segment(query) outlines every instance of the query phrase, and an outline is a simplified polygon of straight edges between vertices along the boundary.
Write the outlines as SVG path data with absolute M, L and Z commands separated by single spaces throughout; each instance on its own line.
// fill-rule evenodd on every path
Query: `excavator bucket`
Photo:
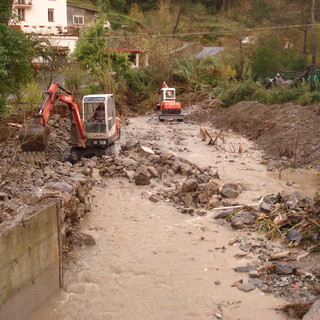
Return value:
M 33 125 L 29 126 L 24 126 L 20 128 L 19 133 L 19 138 L 22 151 L 25 152 L 32 151 L 30 152 L 39 151 L 45 151 L 47 144 L 48 138 L 50 131 L 49 127 L 38 125 Z

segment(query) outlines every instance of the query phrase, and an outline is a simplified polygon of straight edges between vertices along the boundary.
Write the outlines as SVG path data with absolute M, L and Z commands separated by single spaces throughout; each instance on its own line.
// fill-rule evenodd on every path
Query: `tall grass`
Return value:
M 23 100 L 27 105 L 27 111 L 31 111 L 38 107 L 43 99 L 42 97 L 42 93 L 41 89 L 40 84 L 34 81 L 33 81 L 29 83 L 28 83 L 25 89 L 25 94 Z
M 80 92 L 82 84 L 84 83 L 84 79 L 85 73 L 80 67 L 80 66 L 76 64 L 72 64 L 64 71 L 65 79 L 64 83 L 66 87 L 67 88 L 71 91 L 76 93 Z
M 201 92 L 205 92 L 217 86 L 220 78 L 221 78 L 221 74 L 219 69 L 213 60 L 209 58 L 205 59 L 196 58 L 192 59 L 186 59 L 178 61 L 174 67 L 173 71 L 172 76 L 174 82 L 183 86 L 187 90 L 189 90 Z

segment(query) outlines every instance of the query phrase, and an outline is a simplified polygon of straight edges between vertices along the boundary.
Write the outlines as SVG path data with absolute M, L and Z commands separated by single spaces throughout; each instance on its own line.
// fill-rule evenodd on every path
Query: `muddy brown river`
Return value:
M 251 320 L 289 319 L 286 314 L 276 312 L 273 308 L 284 303 L 281 299 L 263 293 L 258 289 L 246 293 L 237 289 L 234 284 L 241 280 L 248 282 L 247 274 L 234 272 L 233 268 L 249 263 L 257 258 L 253 254 L 239 259 L 237 255 L 242 252 L 237 245 L 228 245 L 229 240 L 239 237 L 256 240 L 257 235 L 241 231 L 236 231 L 212 218 L 217 213 L 213 211 L 204 216 L 193 216 L 180 214 L 171 204 L 162 202 L 154 203 L 141 197 L 141 193 L 147 187 L 136 186 L 125 179 L 105 180 L 106 188 L 94 187 L 92 194 L 93 209 L 82 222 L 82 231 L 93 236 L 97 244 L 74 251 L 65 267 L 64 287 L 32 314 L 29 320 L 57 319 L 98 320 L 110 319 L 123 320 L 167 320 L 208 319 Z M 200 127 L 186 123 L 159 123 L 155 117 L 139 117 L 131 120 L 129 125 L 123 128 L 122 142 L 132 139 L 141 141 L 141 145 L 154 142 L 164 150 L 170 151 L 195 163 L 200 166 L 211 166 L 219 172 L 221 181 L 242 183 L 244 189 L 237 200 L 242 204 L 256 203 L 263 196 L 281 191 L 298 191 L 302 188 L 299 183 L 289 185 L 270 175 L 261 163 L 261 156 L 252 143 L 231 133 L 225 133 L 225 143 L 220 142 L 217 148 L 200 139 L 198 132 Z M 238 153 L 240 144 L 242 152 Z

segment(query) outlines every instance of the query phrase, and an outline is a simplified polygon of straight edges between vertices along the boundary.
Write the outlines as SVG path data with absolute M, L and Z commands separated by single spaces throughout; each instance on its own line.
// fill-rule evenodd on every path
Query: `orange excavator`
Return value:
M 157 106 L 157 110 L 161 111 L 160 112 L 159 116 L 159 120 L 163 122 L 166 121 L 184 121 L 184 116 L 181 111 L 181 107 L 180 102 L 175 101 L 176 97 L 176 93 L 175 88 L 170 88 L 163 80 L 162 85 L 162 87 L 160 93 L 160 100 L 158 105 Z
M 20 128 L 19 133 L 19 138 L 22 151 L 26 152 L 41 151 L 45 151 L 47 147 L 50 130 L 47 125 L 49 119 L 56 102 L 57 101 L 62 102 L 67 105 L 73 116 L 72 127 L 70 134 L 70 140 L 71 146 L 68 159 L 71 163 L 75 163 L 82 157 L 87 157 L 95 155 L 115 155 L 115 141 L 120 138 L 120 124 L 119 120 L 116 116 L 115 102 L 113 94 L 105 94 L 87 95 L 83 97 L 82 106 L 82 113 L 81 115 L 79 106 L 72 92 L 57 83 L 52 83 L 47 91 L 43 92 L 46 96 L 39 112 L 34 118 L 33 124 L 30 126 L 25 125 Z M 98 107 L 105 112 L 101 113 L 98 121 L 94 119 L 95 112 Z

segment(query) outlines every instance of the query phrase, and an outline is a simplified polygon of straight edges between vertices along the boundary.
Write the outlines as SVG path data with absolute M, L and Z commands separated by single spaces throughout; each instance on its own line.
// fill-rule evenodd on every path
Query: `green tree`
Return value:
M 281 56 L 283 55 L 284 49 L 277 40 L 271 39 L 264 45 L 259 46 L 255 51 L 253 55 L 252 66 L 252 74 L 258 77 L 274 76 L 277 72 L 281 72 L 282 67 L 281 60 Z
M 117 86 L 115 80 L 123 75 L 130 67 L 127 54 L 123 53 L 119 53 L 114 49 L 110 48 L 106 48 L 107 31 L 104 29 L 102 21 L 99 21 L 98 23 L 85 29 L 78 41 L 74 55 L 75 59 L 95 76 L 100 83 L 102 90 L 106 90 L 108 92 L 115 92 Z
M 13 0 L 1 0 L 0 3 L 0 24 L 8 24 L 9 21 L 11 17 L 12 13 L 12 8 Z
M 7 95 L 13 93 L 19 89 L 30 80 L 31 74 L 31 67 L 30 63 L 32 56 L 32 52 L 29 46 L 28 40 L 23 33 L 4 24 L 0 24 L 0 97 L 3 102 Z

